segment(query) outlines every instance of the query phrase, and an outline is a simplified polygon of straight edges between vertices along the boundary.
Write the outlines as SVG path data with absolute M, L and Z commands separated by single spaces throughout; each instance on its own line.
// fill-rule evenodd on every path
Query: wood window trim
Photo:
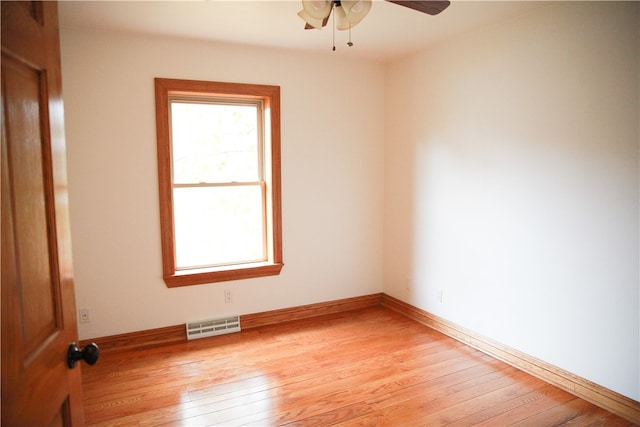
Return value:
M 280 123 L 280 90 L 279 86 L 155 78 L 156 123 L 159 195 L 163 278 L 168 288 L 277 275 L 284 266 L 282 256 L 281 184 Z M 176 265 L 173 204 L 170 127 L 169 120 L 169 97 L 176 95 L 203 96 L 219 96 L 228 98 L 259 99 L 263 101 L 265 110 L 269 110 L 269 123 L 265 124 L 269 133 L 270 143 L 268 147 L 270 160 L 265 165 L 266 179 L 270 186 L 270 200 L 267 205 L 270 228 L 268 243 L 268 260 L 263 262 L 186 270 L 177 270 Z

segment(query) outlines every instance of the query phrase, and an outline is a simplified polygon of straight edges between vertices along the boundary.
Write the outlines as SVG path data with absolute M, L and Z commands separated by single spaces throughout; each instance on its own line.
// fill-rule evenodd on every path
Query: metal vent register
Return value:
M 188 340 L 202 338 L 219 335 L 232 333 L 241 331 L 239 316 L 233 316 L 224 318 L 188 323 L 186 325 L 186 331 Z

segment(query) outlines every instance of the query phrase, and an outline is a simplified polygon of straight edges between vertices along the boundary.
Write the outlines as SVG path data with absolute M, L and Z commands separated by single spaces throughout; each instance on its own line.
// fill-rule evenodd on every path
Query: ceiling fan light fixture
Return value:
M 304 9 L 297 13 L 305 22 L 305 30 L 312 29 L 322 29 L 328 22 L 332 11 L 334 12 L 333 19 L 333 50 L 336 51 L 335 42 L 335 30 L 349 30 L 349 40 L 347 44 L 349 47 L 353 46 L 351 39 L 351 29 L 365 18 L 368 14 L 372 6 L 372 0 L 301 0 Z M 450 5 L 450 0 L 385 0 L 391 3 L 397 4 L 424 13 L 431 15 L 437 15 Z
M 372 6 L 372 0 L 342 0 L 341 5 L 344 10 L 347 20 L 351 23 L 351 27 L 353 27 L 363 20 L 369 12 Z
M 302 0 L 302 4 L 303 8 L 307 15 L 315 19 L 323 20 L 328 17 L 331 12 L 333 5 L 333 0 Z

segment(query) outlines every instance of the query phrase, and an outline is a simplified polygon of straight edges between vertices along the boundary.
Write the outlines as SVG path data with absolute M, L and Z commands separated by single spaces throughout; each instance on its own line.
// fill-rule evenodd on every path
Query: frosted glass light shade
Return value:
M 329 16 L 330 13 L 333 6 L 333 0 L 302 0 L 303 8 L 307 15 L 315 19 L 322 20 Z
M 334 9 L 334 15 L 336 22 L 336 29 L 341 31 L 346 30 L 353 26 L 347 18 L 346 12 L 342 6 L 336 6 Z
M 322 18 L 318 19 L 311 16 L 304 10 L 302 10 L 298 12 L 298 16 L 304 20 L 307 24 L 314 28 L 318 29 L 322 29 L 323 25 L 322 26 L 323 20 Z
M 351 25 L 353 27 L 364 19 L 364 18 L 369 12 L 372 6 L 371 0 L 341 0 L 341 6 L 344 11 L 346 18 Z

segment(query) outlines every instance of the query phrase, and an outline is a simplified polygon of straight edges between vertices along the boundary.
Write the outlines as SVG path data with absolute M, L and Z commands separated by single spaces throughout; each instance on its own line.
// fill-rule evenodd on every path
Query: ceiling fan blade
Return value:
M 395 4 L 401 5 L 414 10 L 432 15 L 436 15 L 443 11 L 450 5 L 450 1 L 433 0 L 431 1 L 427 0 L 423 1 L 417 0 L 410 1 L 404 0 L 385 0 Z

